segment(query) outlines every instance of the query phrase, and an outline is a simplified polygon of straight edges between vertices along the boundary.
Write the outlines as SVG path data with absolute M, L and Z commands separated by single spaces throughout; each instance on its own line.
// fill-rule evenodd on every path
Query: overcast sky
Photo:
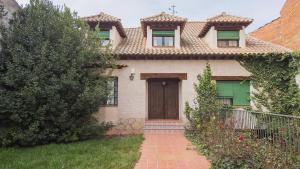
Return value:
M 285 1 L 286 0 L 51 0 L 57 5 L 66 5 L 74 11 L 78 12 L 79 16 L 86 16 L 98 14 L 102 11 L 109 14 L 120 18 L 124 27 L 136 27 L 140 26 L 140 18 L 154 15 L 164 11 L 169 12 L 168 8 L 172 5 L 176 5 L 176 9 L 178 12 L 176 15 L 188 18 L 191 21 L 204 21 L 208 18 L 217 15 L 224 11 L 230 14 L 252 18 L 254 19 L 254 23 L 248 28 L 248 33 L 279 17 L 280 11 Z M 16 0 L 20 5 L 24 5 L 30 1 L 28 0 Z

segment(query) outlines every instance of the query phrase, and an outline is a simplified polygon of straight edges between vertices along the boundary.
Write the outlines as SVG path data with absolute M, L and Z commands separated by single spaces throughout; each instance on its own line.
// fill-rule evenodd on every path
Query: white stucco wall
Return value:
M 208 32 L 206 34 L 204 38 L 205 42 L 212 48 L 217 48 L 217 31 L 216 31 L 214 26 L 212 26 Z
M 180 96 L 179 100 L 180 100 L 179 106 L 180 110 L 179 115 L 181 119 L 185 120 L 184 115 L 183 117 L 184 103 L 187 101 L 192 104 L 195 97 L 195 93 L 193 84 L 196 82 L 198 74 L 203 72 L 205 68 L 207 60 L 175 60 L 171 61 L 165 60 L 122 60 L 118 62 L 129 66 L 118 70 L 115 70 L 111 76 L 118 76 L 119 81 L 118 91 L 119 89 L 118 98 L 118 104 L 117 109 L 118 115 L 114 116 L 116 118 L 147 118 L 148 113 L 147 108 L 147 80 L 140 80 L 140 73 L 187 73 L 187 80 L 182 80 L 180 83 Z M 207 62 L 209 62 L 211 66 L 212 70 L 214 76 L 249 76 L 249 74 L 237 61 L 231 60 L 211 60 Z M 135 71 L 135 77 L 133 81 L 130 81 L 129 77 L 132 69 L 136 70 Z M 109 108 L 105 108 L 105 113 L 110 113 Z M 110 110 L 115 112 L 117 110 Z
M 112 44 L 112 48 L 115 49 L 122 40 L 122 38 L 119 33 L 116 27 L 114 26 L 112 26 L 112 29 L 110 31 L 110 37 Z
M 175 48 L 180 49 L 181 45 L 181 39 L 180 35 L 181 37 L 180 32 L 180 26 L 177 26 L 177 29 L 175 31 L 175 35 L 174 39 L 175 43 L 174 41 L 175 47 Z
M 296 81 L 300 89 L 300 75 L 299 73 L 296 77 Z

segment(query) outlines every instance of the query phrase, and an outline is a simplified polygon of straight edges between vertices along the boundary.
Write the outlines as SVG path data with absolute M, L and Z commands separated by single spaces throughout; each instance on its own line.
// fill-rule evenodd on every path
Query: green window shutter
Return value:
M 237 81 L 234 85 L 234 92 L 233 105 L 250 105 L 250 81 Z
M 110 31 L 100 31 L 100 38 L 103 39 L 109 39 L 110 35 Z
M 175 36 L 175 31 L 153 31 L 152 34 L 154 36 Z
M 234 95 L 233 91 L 233 87 L 231 83 L 229 82 L 231 81 L 217 81 L 217 96 L 220 97 L 233 97 Z
M 239 31 L 218 31 L 217 34 L 217 38 L 220 40 L 238 40 L 240 38 L 239 35 Z
M 233 105 L 237 105 L 242 106 L 250 105 L 250 81 L 217 81 L 217 96 L 221 98 L 232 98 L 233 100 Z

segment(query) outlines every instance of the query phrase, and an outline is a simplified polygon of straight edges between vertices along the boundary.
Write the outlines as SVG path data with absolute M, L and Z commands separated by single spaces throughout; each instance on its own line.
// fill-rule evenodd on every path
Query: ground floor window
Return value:
M 118 78 L 116 77 L 111 77 L 113 78 L 109 78 L 107 82 L 107 94 L 106 105 L 117 105 L 118 103 Z
M 250 105 L 250 81 L 217 81 L 217 95 L 221 103 L 236 106 L 246 106 Z

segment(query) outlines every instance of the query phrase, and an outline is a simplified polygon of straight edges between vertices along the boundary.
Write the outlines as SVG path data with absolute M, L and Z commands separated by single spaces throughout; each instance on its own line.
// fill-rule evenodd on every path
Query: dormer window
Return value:
M 106 46 L 110 44 L 110 31 L 106 30 L 102 30 L 104 31 L 100 31 L 100 38 L 101 44 L 102 46 Z
M 153 30 L 152 35 L 153 40 L 152 40 L 154 48 L 155 47 L 174 47 L 175 43 L 175 31 L 154 31 Z
M 240 33 L 239 31 L 218 31 L 217 34 L 217 43 L 218 47 L 239 47 Z

